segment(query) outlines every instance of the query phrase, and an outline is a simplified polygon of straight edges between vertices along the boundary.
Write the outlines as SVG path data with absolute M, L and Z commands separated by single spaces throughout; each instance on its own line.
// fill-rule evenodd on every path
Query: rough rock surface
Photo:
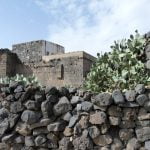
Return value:
M 114 100 L 115 104 L 125 103 L 123 102 L 125 101 L 123 96 L 120 90 L 115 90 L 112 94 L 112 96 Z
M 115 90 L 111 93 L 102 93 L 96 94 L 87 92 L 83 90 L 62 88 L 50 87 L 45 89 L 41 89 L 31 86 L 24 87 L 18 83 L 12 83 L 8 86 L 2 87 L 0 91 L 0 150 L 74 150 L 145 150 L 150 149 L 150 101 L 149 99 L 150 95 L 149 90 L 145 88 L 142 84 L 137 85 L 135 89 L 122 92 L 119 90 Z

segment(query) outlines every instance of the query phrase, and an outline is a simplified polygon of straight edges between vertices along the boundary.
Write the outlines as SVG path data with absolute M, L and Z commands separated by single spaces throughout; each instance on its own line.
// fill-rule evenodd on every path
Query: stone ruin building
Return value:
M 29 76 L 34 74 L 42 85 L 61 86 L 69 86 L 78 87 L 83 84 L 83 82 L 87 74 L 90 70 L 91 66 L 95 60 L 95 57 L 92 56 L 83 51 L 65 53 L 65 49 L 64 47 L 54 43 L 43 40 L 37 40 L 39 41 L 34 41 L 18 44 L 13 45 L 12 47 L 12 51 L 6 50 L 1 50 L 0 53 L 0 77 L 4 77 L 8 76 L 9 77 L 13 76 L 17 74 L 22 74 L 26 76 Z

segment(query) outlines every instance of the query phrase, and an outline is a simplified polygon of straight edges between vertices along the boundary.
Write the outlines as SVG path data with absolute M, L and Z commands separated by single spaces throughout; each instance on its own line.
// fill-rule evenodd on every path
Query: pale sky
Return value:
M 110 45 L 112 45 L 114 40 L 118 40 L 124 38 L 128 38 L 131 33 L 132 35 L 137 28 L 142 35 L 150 30 L 150 0 L 0 0 L 0 48 L 11 48 L 12 44 L 34 40 L 38 40 L 42 39 L 57 43 L 65 47 L 66 52 L 83 50 L 91 54 L 96 56 L 97 53 L 100 52 L 110 51 Z

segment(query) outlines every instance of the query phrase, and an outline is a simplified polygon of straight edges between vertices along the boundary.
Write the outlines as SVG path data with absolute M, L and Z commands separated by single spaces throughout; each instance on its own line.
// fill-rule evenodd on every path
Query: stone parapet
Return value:
M 46 62 L 47 62 L 51 60 L 64 58 L 75 57 L 82 58 L 90 60 L 94 62 L 96 59 L 94 56 L 90 55 L 83 51 L 74 51 L 76 52 L 72 52 L 61 54 L 52 55 L 46 56 L 42 56 L 42 60 Z

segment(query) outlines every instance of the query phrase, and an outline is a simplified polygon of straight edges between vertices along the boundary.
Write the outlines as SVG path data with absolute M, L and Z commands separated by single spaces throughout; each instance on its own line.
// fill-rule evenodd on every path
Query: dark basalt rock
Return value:
M 54 115 L 59 116 L 71 110 L 72 110 L 72 108 L 71 104 L 68 99 L 67 97 L 63 97 L 61 98 L 60 98 L 58 103 L 54 105 L 53 109 Z
M 144 104 L 148 99 L 148 97 L 144 94 L 140 94 L 142 95 L 138 95 L 136 99 L 136 102 L 141 106 L 145 105 Z
M 100 106 L 108 106 L 112 104 L 113 100 L 112 99 L 112 95 L 109 93 L 101 93 L 97 95 L 93 97 L 92 96 L 92 101 L 95 105 Z
M 136 93 L 134 90 L 129 90 L 125 92 L 125 96 L 126 100 L 130 102 L 135 101 Z
M 69 90 L 67 88 L 63 87 L 59 88 L 59 93 L 60 97 L 65 96 L 66 96 L 68 99 L 70 95 L 69 94 Z
M 44 118 L 50 118 L 53 114 L 53 106 L 49 100 L 45 100 L 47 101 L 42 102 L 41 106 L 41 110 Z
M 41 113 L 40 113 L 33 111 L 29 110 L 25 110 L 22 114 L 21 117 L 22 121 L 28 124 L 32 124 L 38 122 L 39 121 L 41 117 Z
M 45 90 L 45 94 L 48 95 L 57 95 L 59 92 L 56 87 L 47 87 Z
M 66 126 L 64 121 L 57 121 L 59 122 L 52 123 L 47 126 L 48 131 L 49 131 L 52 132 L 50 131 L 56 132 L 63 131 L 65 129 L 65 125 Z
M 14 91 L 15 93 L 19 93 L 24 91 L 24 87 L 22 85 L 18 85 L 15 89 Z
M 112 96 L 115 104 L 121 104 L 125 102 L 124 96 L 122 94 L 120 90 L 115 90 L 114 92 L 113 90 Z
M 146 89 L 142 84 L 136 86 L 135 90 L 129 90 L 123 93 L 119 90 L 115 90 L 111 93 L 104 92 L 96 94 L 80 89 L 72 89 L 72 91 L 64 87 L 58 89 L 54 87 L 40 89 L 30 85 L 25 87 L 17 83 L 10 85 L 5 85 L 0 92 L 0 150 L 50 150 L 48 149 L 57 150 L 108 150 L 137 149 L 142 150 L 145 148 L 149 148 L 150 132 L 150 101 L 149 99 L 150 91 Z
M 138 84 L 135 88 L 136 93 L 141 94 L 143 94 L 145 92 L 145 88 L 144 84 Z

